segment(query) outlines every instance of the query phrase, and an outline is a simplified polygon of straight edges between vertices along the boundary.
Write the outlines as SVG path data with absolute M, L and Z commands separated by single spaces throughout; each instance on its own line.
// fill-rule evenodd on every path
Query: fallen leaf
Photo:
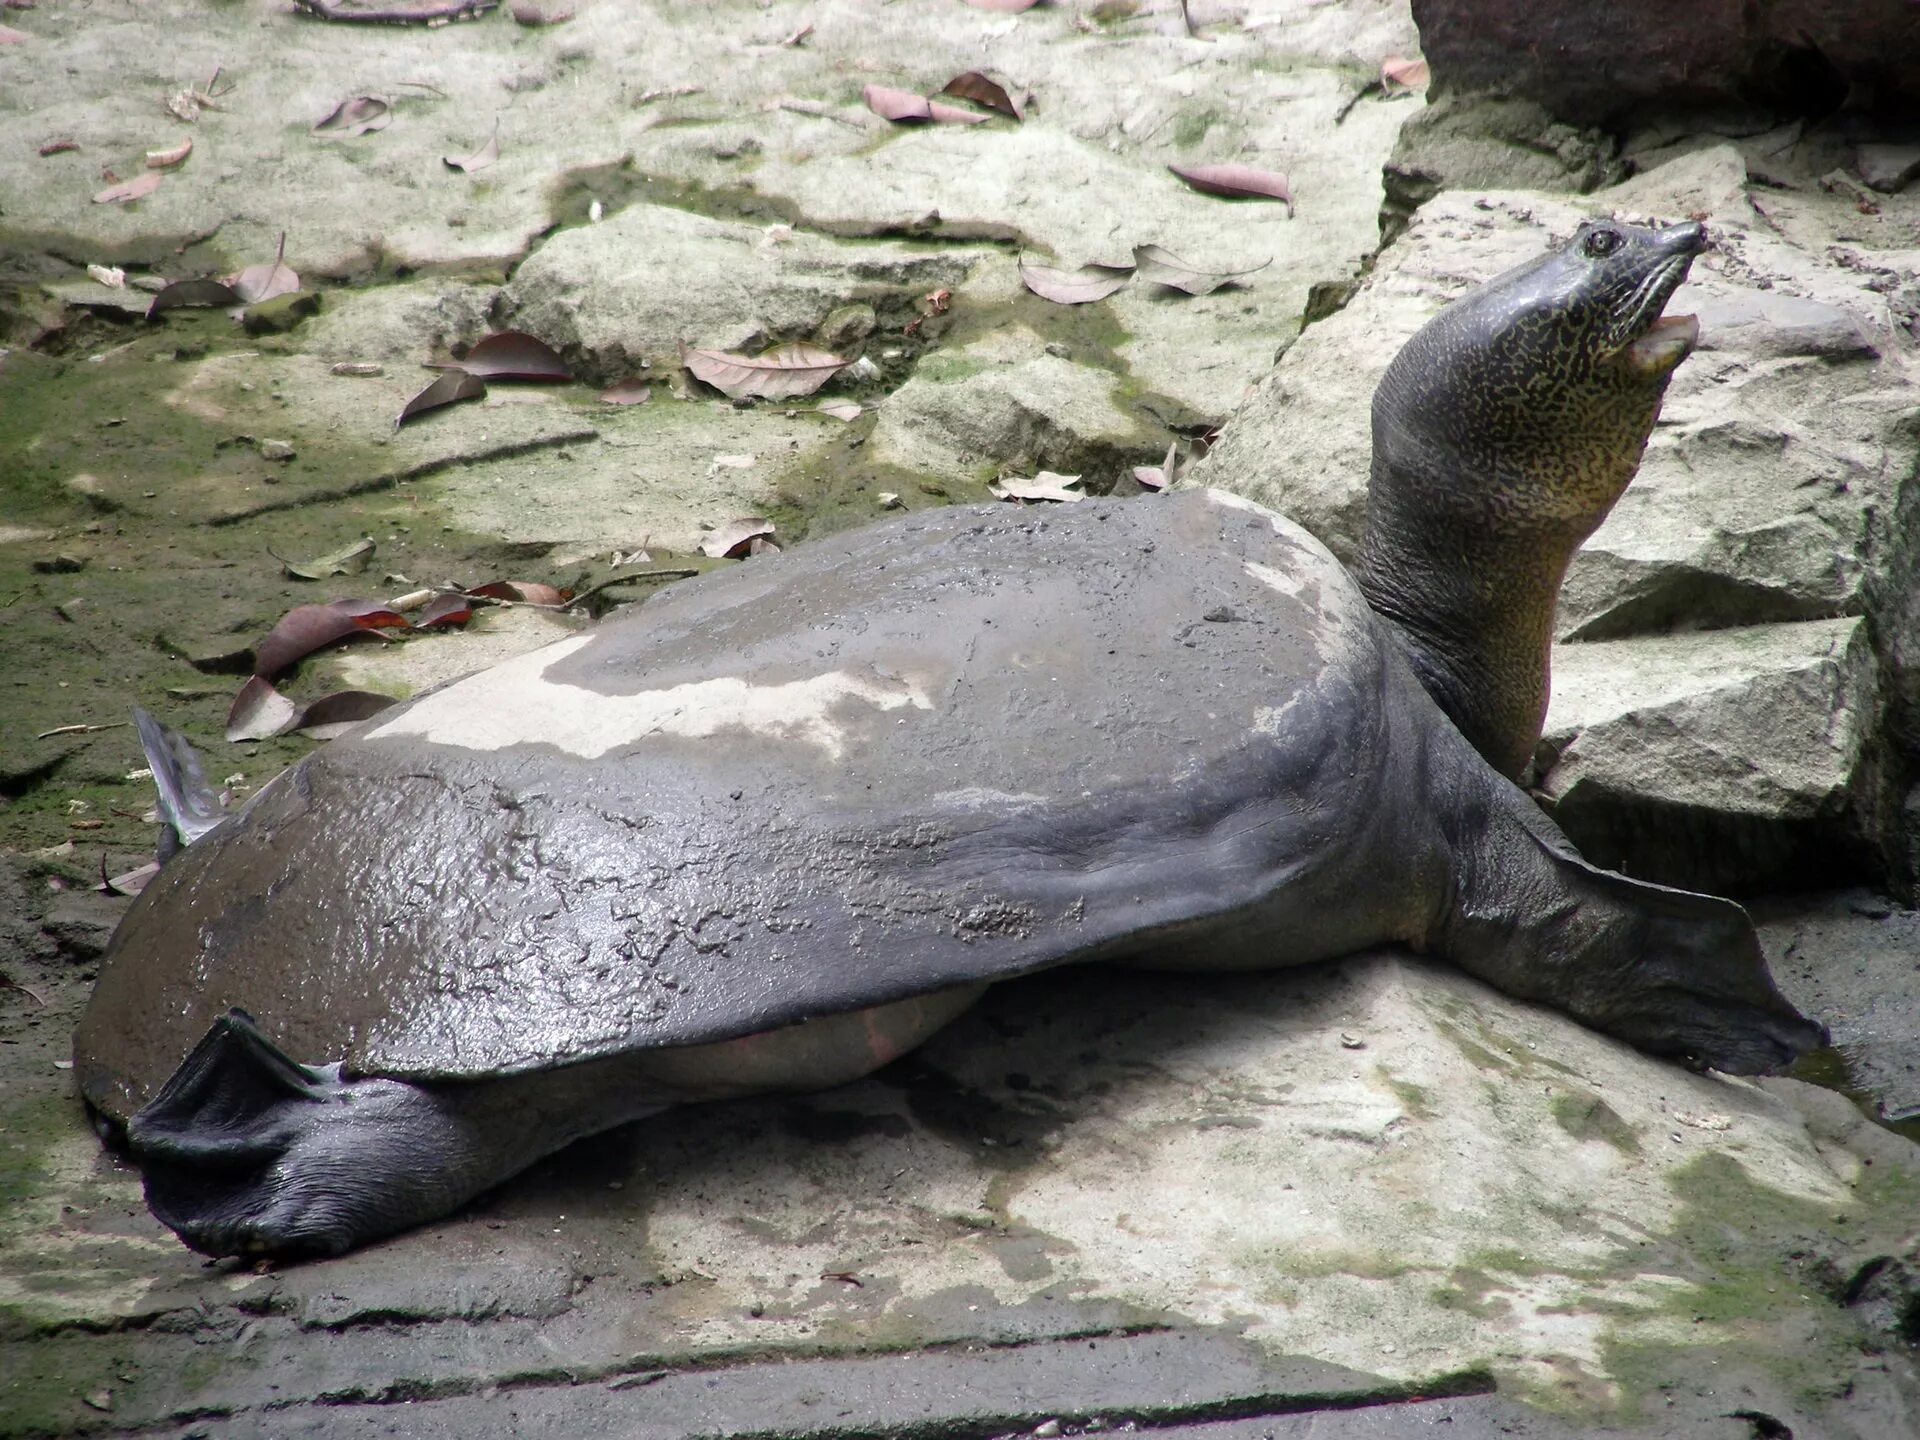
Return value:
M 971 7 L 997 13 L 1019 13 L 1033 8 L 1040 0 L 964 0 Z
M 377 547 L 371 536 L 364 536 L 356 542 L 336 552 L 305 562 L 292 562 L 279 557 L 285 574 L 289 578 L 316 581 L 339 575 L 358 574 L 365 570 Z
M 394 422 L 396 430 L 409 420 L 434 409 L 462 401 L 484 397 L 487 392 L 484 381 L 462 370 L 450 370 L 414 396 L 405 405 Z
M 455 592 L 441 594 L 424 606 L 411 620 L 416 629 L 438 628 L 465 625 L 472 619 L 474 607 L 472 597 Z
M 820 348 L 799 341 L 773 347 L 759 356 L 751 358 L 721 351 L 681 348 L 681 361 L 694 376 L 731 398 L 787 399 L 813 394 L 850 362 Z
M 311 133 L 352 137 L 384 129 L 391 121 L 391 104 L 384 99 L 369 95 L 359 95 L 342 102 L 320 122 L 313 126 Z
M 149 169 L 131 180 L 112 185 L 93 195 L 93 203 L 121 203 L 135 201 L 150 195 L 158 189 L 164 177 L 163 171 Z
M 572 374 L 556 351 L 536 337 L 521 331 L 503 331 L 488 336 L 476 343 L 457 363 L 457 368 L 471 375 L 485 379 L 540 382 L 571 382 Z
M 272 677 L 320 648 L 352 635 L 390 628 L 407 628 L 407 619 L 381 602 L 342 600 L 324 604 L 301 605 L 288 612 L 254 648 L 254 674 L 259 677 Z
M 772 522 L 763 517 L 741 517 L 716 527 L 700 545 L 701 552 L 713 558 L 733 558 L 746 555 L 755 540 L 769 538 L 776 532 Z
M 749 542 L 747 552 L 748 556 L 758 556 L 768 554 L 782 554 L 782 547 L 770 539 L 764 536 L 755 536 Z
M 1294 203 L 1286 177 L 1280 173 L 1235 163 L 1193 166 L 1168 166 L 1169 170 L 1191 187 L 1203 193 L 1228 198 L 1272 199 L 1285 203 L 1290 219 L 1294 213 Z
M 783 47 L 799 48 L 814 32 L 814 26 L 810 22 L 804 24 L 784 38 L 779 44 Z
M 1023 501 L 1076 502 L 1088 498 L 1074 487 L 1080 484 L 1082 477 L 1078 475 L 1064 475 L 1053 472 L 1042 471 L 1030 479 L 1008 477 L 989 485 L 990 492 L 1002 499 Z
M 204 278 L 174 282 L 156 293 L 146 312 L 147 318 L 151 319 L 168 310 L 175 308 L 224 306 L 237 306 L 245 303 L 240 295 L 231 285 L 219 280 Z
M 110 877 L 104 874 L 104 854 L 102 860 L 102 879 L 99 889 L 105 893 L 123 896 L 137 896 L 162 869 L 158 861 L 150 861 L 132 870 Z
M 711 458 L 707 474 L 712 475 L 723 469 L 749 469 L 756 463 L 757 457 L 751 454 L 720 454 Z
M 178 146 L 167 149 L 146 152 L 145 159 L 146 166 L 151 169 L 167 169 L 178 165 L 186 160 L 193 150 L 193 141 L 189 137 L 182 140 Z
M 1153 491 L 1162 491 L 1172 484 L 1176 474 L 1177 442 L 1171 442 L 1161 466 L 1137 466 L 1132 468 L 1133 479 L 1144 488 Z
M 223 737 L 229 742 L 264 739 L 291 730 L 299 715 L 299 707 L 258 674 L 246 682 L 231 702 Z
M 25 43 L 30 38 L 26 33 L 12 27 L 0 25 L 0 45 Z
M 861 405 L 851 402 L 833 402 L 822 404 L 815 408 L 820 412 L 844 422 L 850 422 L 858 418 L 864 411 Z
M 469 596 L 550 606 L 561 606 L 573 597 L 571 591 L 540 582 L 495 581 L 465 591 Z
M 931 100 L 926 97 L 892 87 L 869 84 L 864 87 L 863 95 L 870 110 L 893 123 L 932 122 L 954 124 L 984 124 L 990 117 Z
M 449 168 L 471 174 L 495 164 L 500 158 L 497 119 L 494 130 L 488 142 L 472 155 L 462 159 L 443 157 L 443 163 Z
M 255 264 L 244 269 L 228 281 L 243 303 L 253 304 L 300 291 L 301 283 L 297 273 L 284 264 L 285 231 L 280 234 L 275 260 L 266 264 Z
M 973 102 L 1017 121 L 1025 119 L 1020 105 L 1002 85 L 978 71 L 967 71 L 951 79 L 939 93 Z
M 651 384 L 636 377 L 619 381 L 601 392 L 599 398 L 604 403 L 616 405 L 634 405 L 647 403 L 651 395 Z
M 1226 285 L 1237 283 L 1241 277 L 1259 271 L 1272 263 L 1270 259 L 1257 266 L 1231 271 L 1212 271 L 1202 270 L 1159 246 L 1148 244 L 1135 246 L 1133 255 L 1138 274 L 1143 280 L 1198 296 L 1209 294 Z
M 396 697 L 362 690 L 347 690 L 328 694 L 308 703 L 301 711 L 293 728 L 299 733 L 321 740 L 331 740 L 365 720 L 398 703 Z
M 1392 56 L 1382 62 L 1380 74 L 1383 86 L 1390 92 L 1397 86 L 1407 90 L 1418 90 L 1426 87 L 1430 78 L 1429 64 L 1423 59 Z
M 125 271 L 119 267 L 109 267 L 90 263 L 87 267 L 88 274 L 99 283 L 110 288 L 119 289 L 125 288 Z
M 1047 300 L 1064 305 L 1075 305 L 1103 300 L 1125 286 L 1134 273 L 1134 267 L 1091 263 L 1072 271 L 1022 262 L 1019 266 L 1020 279 L 1027 289 Z

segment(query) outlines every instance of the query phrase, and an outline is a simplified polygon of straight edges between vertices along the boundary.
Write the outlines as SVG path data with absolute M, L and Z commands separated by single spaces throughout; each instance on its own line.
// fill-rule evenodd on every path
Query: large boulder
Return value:
M 1531 0 L 1413 0 L 1412 8 L 1437 92 L 1480 91 L 1539 100 L 1560 116 L 1586 123 L 1614 121 L 1634 110 L 1749 106 L 1800 114 L 1823 114 L 1846 102 L 1891 113 L 1920 90 L 1920 10 L 1907 0 L 1700 0 L 1681 6 L 1662 0 L 1619 0 L 1607 5 Z
M 1878 853 L 1898 877 L 1910 847 L 1900 812 L 1914 705 L 1916 536 L 1895 520 L 1916 507 L 1920 390 L 1909 368 L 1914 295 L 1901 284 L 1902 254 L 1838 240 L 1853 206 L 1816 189 L 1793 227 L 1778 226 L 1751 196 L 1740 153 L 1726 146 L 1694 153 L 1579 204 L 1552 194 L 1446 192 L 1426 205 L 1346 309 L 1305 331 L 1191 478 L 1237 491 L 1294 515 L 1349 560 L 1364 522 L 1371 390 L 1400 345 L 1442 304 L 1566 235 L 1592 210 L 1635 216 L 1705 215 L 1715 241 L 1669 309 L 1701 316 L 1702 347 L 1679 371 L 1637 480 L 1577 558 L 1560 602 L 1554 707 L 1539 760 L 1539 785 L 1575 838 L 1614 865 L 1673 883 L 1746 888 L 1790 878 L 1802 882 Z M 1848 621 L 1844 637 L 1807 624 Z M 1662 818 L 1684 817 L 1681 842 Z

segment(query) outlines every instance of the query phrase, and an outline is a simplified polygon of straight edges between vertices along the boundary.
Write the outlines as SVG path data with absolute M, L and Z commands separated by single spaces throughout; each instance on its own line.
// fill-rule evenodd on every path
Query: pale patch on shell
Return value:
M 931 698 L 913 682 L 875 672 L 833 671 L 794 681 L 761 685 L 732 675 L 629 694 L 609 694 L 546 678 L 549 668 L 592 642 L 593 636 L 583 634 L 516 658 L 427 696 L 402 713 L 363 733 L 366 739 L 412 736 L 437 744 L 488 752 L 522 744 L 546 744 L 589 760 L 655 735 L 698 739 L 738 732 L 818 747 L 833 760 L 842 756 L 846 736 L 832 716 L 837 707 L 854 700 L 886 712 L 908 706 L 931 711 Z
M 1243 561 L 1243 569 L 1252 578 L 1280 593 L 1296 599 L 1301 598 L 1306 583 L 1299 577 L 1255 561 Z

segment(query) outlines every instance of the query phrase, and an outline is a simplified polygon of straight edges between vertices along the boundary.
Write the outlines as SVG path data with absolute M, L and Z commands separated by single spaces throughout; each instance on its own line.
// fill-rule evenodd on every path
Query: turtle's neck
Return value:
M 1573 554 L 1583 536 L 1538 532 L 1522 539 L 1455 516 L 1414 513 L 1394 499 L 1411 493 L 1408 486 L 1375 481 L 1356 578 L 1371 607 L 1397 635 L 1424 687 L 1474 747 L 1500 772 L 1518 781 L 1531 763 L 1548 705 L 1551 640 L 1558 592 Z

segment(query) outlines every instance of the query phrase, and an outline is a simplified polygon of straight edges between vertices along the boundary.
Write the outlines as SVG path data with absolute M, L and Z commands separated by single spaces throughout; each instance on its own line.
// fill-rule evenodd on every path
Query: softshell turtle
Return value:
M 1111 959 L 1200 970 L 1293 965 L 1401 941 L 1657 1054 L 1737 1073 L 1775 1069 L 1821 1038 L 1776 992 L 1747 916 L 1734 903 L 1642 883 L 1587 865 L 1510 777 L 1538 735 L 1547 625 L 1565 559 L 1631 477 L 1670 373 L 1693 345 L 1692 321 L 1658 318 L 1704 240 L 1697 224 L 1657 232 L 1603 222 L 1444 311 L 1400 355 L 1379 391 L 1375 506 L 1360 586 L 1311 536 L 1277 514 L 1216 491 L 1040 511 L 992 505 L 917 513 L 686 583 L 603 625 L 420 696 L 314 753 L 170 862 L 119 928 L 75 1044 L 78 1081 L 109 1133 L 122 1126 L 158 1217 L 207 1254 L 333 1252 L 440 1214 L 574 1138 L 681 1101 L 832 1084 L 872 1070 L 923 1040 L 996 980 L 1070 962 Z

